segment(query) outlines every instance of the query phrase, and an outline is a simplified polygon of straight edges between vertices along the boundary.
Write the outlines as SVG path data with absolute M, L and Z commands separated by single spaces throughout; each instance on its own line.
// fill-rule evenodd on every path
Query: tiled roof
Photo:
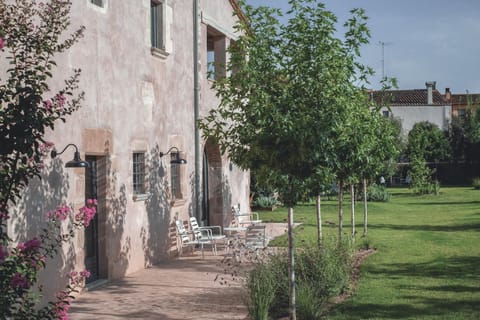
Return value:
M 480 94 L 452 94 L 451 96 L 451 100 L 452 104 L 468 104 L 469 102 L 473 104 L 480 104 Z
M 373 91 L 372 93 L 373 97 L 372 97 L 375 102 L 380 103 L 382 100 L 382 97 L 386 97 L 383 100 L 387 102 L 390 106 L 409 106 L 428 105 L 427 100 L 427 89 L 415 89 L 411 90 L 388 90 L 384 92 L 382 91 Z M 433 105 L 446 105 L 448 104 L 442 95 L 438 90 L 433 90 L 432 93 L 433 101 Z

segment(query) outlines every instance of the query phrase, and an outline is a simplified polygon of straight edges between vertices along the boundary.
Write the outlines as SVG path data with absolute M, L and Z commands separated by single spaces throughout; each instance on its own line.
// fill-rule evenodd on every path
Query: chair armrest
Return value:
M 259 216 L 258 212 L 251 212 L 251 215 L 256 217 L 254 218 L 256 219 L 251 219 L 254 220 L 260 220 L 259 217 Z
M 210 230 L 210 231 L 212 235 L 215 234 L 222 235 L 222 228 L 219 226 L 202 226 L 204 227 L 199 227 L 200 230 Z M 218 233 L 214 233 L 213 230 L 217 230 L 218 228 Z
M 196 239 L 198 234 L 199 235 L 203 238 L 208 238 L 206 239 L 212 240 L 213 237 L 212 232 L 210 229 L 206 229 L 200 228 L 195 232 L 194 230 L 195 235 Z

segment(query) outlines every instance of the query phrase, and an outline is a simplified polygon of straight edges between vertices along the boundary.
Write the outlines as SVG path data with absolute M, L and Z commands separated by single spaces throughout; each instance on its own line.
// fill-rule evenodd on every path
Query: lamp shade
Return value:
M 70 168 L 89 168 L 90 166 L 88 162 L 84 161 L 80 158 L 80 153 L 76 151 L 74 154 L 74 159 L 70 161 L 65 164 L 65 167 Z
M 90 164 L 87 162 L 82 160 L 78 151 L 77 145 L 73 144 L 68 144 L 61 152 L 57 152 L 54 148 L 51 152 L 51 157 L 54 158 L 58 155 L 62 154 L 69 146 L 73 146 L 75 149 L 74 156 L 73 160 L 70 161 L 65 164 L 65 167 L 70 168 L 89 168 Z

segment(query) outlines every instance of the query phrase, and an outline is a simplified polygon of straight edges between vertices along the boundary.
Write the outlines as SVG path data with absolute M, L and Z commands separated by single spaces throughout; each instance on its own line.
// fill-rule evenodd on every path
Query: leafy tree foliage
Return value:
M 452 159 L 456 161 L 465 161 L 469 162 L 476 161 L 480 161 L 480 109 L 474 110 L 470 109 L 467 110 L 464 118 L 460 118 L 456 117 L 452 119 L 448 137 L 452 154 Z
M 68 35 L 64 33 L 70 25 L 70 16 L 71 2 L 63 0 L 52 0 L 41 2 L 33 0 L 0 0 L 0 63 L 7 71 L 1 75 L 0 82 L 0 293 L 0 319 L 51 319 L 66 318 L 69 303 L 71 296 L 88 272 L 70 274 L 70 282 L 64 291 L 59 292 L 57 300 L 41 308 L 36 305 L 39 294 L 39 288 L 34 288 L 40 270 L 46 267 L 46 258 L 56 255 L 64 242 L 73 236 L 73 228 L 88 225 L 88 221 L 82 221 L 86 209 L 75 216 L 79 220 L 68 234 L 59 234 L 61 229 L 60 224 L 70 212 L 68 207 L 61 207 L 49 215 L 48 227 L 38 232 L 38 236 L 23 243 L 14 244 L 5 231 L 10 209 L 32 178 L 38 176 L 43 166 L 43 158 L 54 145 L 44 139 L 45 130 L 53 129 L 56 121 L 60 120 L 65 121 L 66 116 L 78 109 L 83 95 L 76 93 L 80 71 L 73 70 L 71 77 L 67 78 L 62 88 L 49 88 L 56 64 L 54 60 L 56 55 L 69 49 L 83 35 L 83 27 Z
M 49 147 L 43 138 L 46 128 L 53 129 L 55 120 L 65 120 L 65 116 L 70 114 L 78 108 L 82 95 L 68 99 L 77 88 L 80 70 L 74 70 L 72 76 L 65 81 L 65 87 L 56 92 L 50 92 L 48 81 L 52 76 L 52 71 L 55 66 L 54 56 L 69 49 L 83 33 L 82 27 L 68 37 L 62 37 L 62 31 L 67 29 L 70 24 L 69 17 L 70 5 L 68 1 L 55 0 L 37 5 L 34 0 L 8 2 L 1 0 L 0 5 L 0 26 L 5 47 L 2 55 L 8 62 L 7 79 L 0 79 L 0 194 L 0 203 L 7 205 L 7 201 L 14 201 L 22 189 L 27 185 L 30 178 L 39 175 L 43 157 L 45 151 L 43 147 Z
M 343 182 L 349 179 L 360 178 L 356 174 L 364 164 L 374 162 L 375 152 L 385 145 L 379 138 L 383 133 L 379 118 L 377 126 L 372 119 L 376 116 L 368 109 L 369 103 L 367 93 L 359 84 L 364 83 L 371 69 L 358 62 L 361 45 L 368 42 L 369 34 L 364 11 L 358 8 L 351 11 L 352 16 L 344 25 L 346 30 L 344 40 L 338 38 L 335 27 L 337 18 L 317 0 L 289 0 L 288 23 L 281 25 L 279 18 L 282 14 L 281 10 L 264 7 L 254 8 L 241 4 L 248 21 L 240 20 L 237 29 L 241 35 L 229 49 L 230 59 L 226 64 L 227 77 L 218 79 L 212 84 L 220 99 L 220 105 L 199 122 L 205 136 L 215 140 L 223 152 L 228 154 L 234 163 L 243 168 L 265 171 L 271 185 L 275 186 L 283 203 L 292 209 L 299 200 L 312 189 L 312 183 L 322 183 L 325 177 L 331 175 Z M 289 210 L 289 223 L 293 217 L 293 210 Z M 292 249 L 293 239 L 289 230 Z
M 450 154 L 449 144 L 445 133 L 436 125 L 430 122 L 424 121 L 415 124 L 408 134 L 407 156 L 411 159 L 416 157 L 428 162 L 434 162 L 448 159 Z
M 433 193 L 438 194 L 439 188 L 438 182 L 432 180 L 432 176 L 435 172 L 427 166 L 426 162 L 434 162 L 448 159 L 450 154 L 449 144 L 445 133 L 439 129 L 436 125 L 429 122 L 419 122 L 414 125 L 408 136 L 407 154 L 410 161 L 410 167 L 408 173 L 411 179 L 411 187 L 416 194 L 426 194 Z

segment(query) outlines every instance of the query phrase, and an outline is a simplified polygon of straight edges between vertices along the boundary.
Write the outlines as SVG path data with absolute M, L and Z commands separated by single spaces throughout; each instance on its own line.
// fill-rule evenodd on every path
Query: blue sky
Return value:
M 371 42 L 362 49 L 362 61 L 376 71 L 376 76 L 370 79 L 371 87 L 379 90 L 379 80 L 382 75 L 382 49 L 381 42 L 385 43 L 383 68 L 386 75 L 397 78 L 399 89 L 424 89 L 426 81 L 436 81 L 438 90 L 443 92 L 447 86 L 454 93 L 480 93 L 480 0 L 475 0 L 324 0 L 327 9 L 335 13 L 339 21 L 339 31 L 349 16 L 349 11 L 354 8 L 364 8 L 369 19 L 368 23 L 371 33 Z M 274 6 L 284 9 L 288 8 L 288 0 L 247 0 L 248 4 L 255 6 L 261 5 Z

